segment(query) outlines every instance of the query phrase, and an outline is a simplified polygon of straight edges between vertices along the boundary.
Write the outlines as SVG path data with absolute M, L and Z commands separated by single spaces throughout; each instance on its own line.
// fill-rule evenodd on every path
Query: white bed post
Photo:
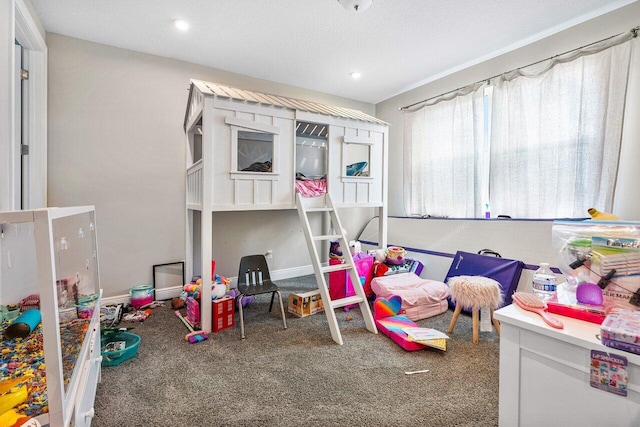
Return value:
M 211 288 L 212 284 L 211 277 L 212 243 L 213 239 L 212 232 L 213 177 L 214 154 L 213 127 L 213 97 L 206 96 L 203 103 L 202 120 L 202 127 L 203 131 L 202 140 L 202 199 L 201 222 L 201 270 L 202 278 L 201 301 L 201 329 L 208 333 L 212 331 L 212 319 Z
M 194 262 L 193 257 L 193 230 L 194 232 L 193 223 L 193 212 L 189 207 L 189 186 L 188 173 L 185 173 L 185 193 L 186 197 L 185 202 L 185 264 L 185 280 L 190 279 L 193 275 L 193 266 Z M 186 128 L 185 141 L 186 143 L 185 170 L 188 170 L 192 163 L 191 149 L 193 141 L 193 135 L 191 129 Z
M 386 249 L 388 243 L 387 238 L 388 200 L 388 138 L 389 132 L 387 127 L 383 133 L 383 144 L 382 163 L 383 161 L 382 170 L 382 206 L 378 209 L 379 221 L 378 228 L 379 244 L 379 248 Z

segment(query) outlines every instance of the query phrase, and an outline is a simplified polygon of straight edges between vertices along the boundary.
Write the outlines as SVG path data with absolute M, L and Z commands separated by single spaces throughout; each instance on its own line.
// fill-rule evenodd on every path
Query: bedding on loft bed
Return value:
M 319 179 L 313 179 L 305 177 L 303 174 L 297 172 L 295 181 L 296 191 L 305 197 L 312 197 L 321 195 L 327 193 L 326 176 Z

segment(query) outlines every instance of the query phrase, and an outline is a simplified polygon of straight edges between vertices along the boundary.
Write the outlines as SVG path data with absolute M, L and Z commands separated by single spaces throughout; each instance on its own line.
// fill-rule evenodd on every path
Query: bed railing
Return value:
M 187 190 L 187 205 L 189 209 L 197 208 L 202 209 L 202 180 L 203 182 L 202 160 L 199 160 L 187 169 L 187 176 L 186 180 Z

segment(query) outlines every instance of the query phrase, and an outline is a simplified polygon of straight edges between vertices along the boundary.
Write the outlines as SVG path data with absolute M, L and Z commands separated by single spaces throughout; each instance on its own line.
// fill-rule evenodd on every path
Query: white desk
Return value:
M 499 387 L 499 425 L 503 427 L 520 426 L 617 426 L 640 426 L 640 355 L 617 350 L 602 345 L 596 336 L 599 332 L 599 325 L 553 314 L 564 323 L 564 329 L 560 330 L 547 326 L 538 314 L 525 311 L 514 305 L 510 305 L 495 312 L 495 318 L 501 321 Z M 613 394 L 590 386 L 591 349 L 624 356 L 628 361 L 628 392 L 626 397 Z

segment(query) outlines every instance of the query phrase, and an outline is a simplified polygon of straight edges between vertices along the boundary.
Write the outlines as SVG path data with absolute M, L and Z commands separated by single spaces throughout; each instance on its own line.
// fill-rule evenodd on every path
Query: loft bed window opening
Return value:
M 342 165 L 343 181 L 362 180 L 368 180 L 372 178 L 370 165 L 372 160 L 372 149 L 375 143 L 373 139 L 367 137 L 345 136 L 343 139 Z
M 258 177 L 268 180 L 277 180 L 279 173 L 279 140 L 280 128 L 268 124 L 232 117 L 227 117 L 224 122 L 231 127 L 231 172 L 232 179 L 252 179 Z
M 202 124 L 200 120 L 189 134 L 189 146 L 191 158 L 191 164 L 194 164 L 202 159 Z
M 325 124 L 303 121 L 297 121 L 295 126 L 296 128 L 295 145 L 295 188 L 297 192 L 307 197 L 318 196 L 327 192 L 327 182 L 329 147 L 328 143 L 329 125 Z
M 327 174 L 328 152 L 328 134 L 329 126 L 324 124 L 299 121 L 296 124 L 296 179 L 325 179 Z
M 371 162 L 370 145 L 364 144 L 351 143 L 346 145 L 346 159 L 347 165 L 345 169 L 345 176 L 357 176 L 368 177 L 370 174 L 369 166 Z
M 274 150 L 274 135 L 260 132 L 241 130 L 237 130 L 237 171 L 268 173 L 273 172 Z

